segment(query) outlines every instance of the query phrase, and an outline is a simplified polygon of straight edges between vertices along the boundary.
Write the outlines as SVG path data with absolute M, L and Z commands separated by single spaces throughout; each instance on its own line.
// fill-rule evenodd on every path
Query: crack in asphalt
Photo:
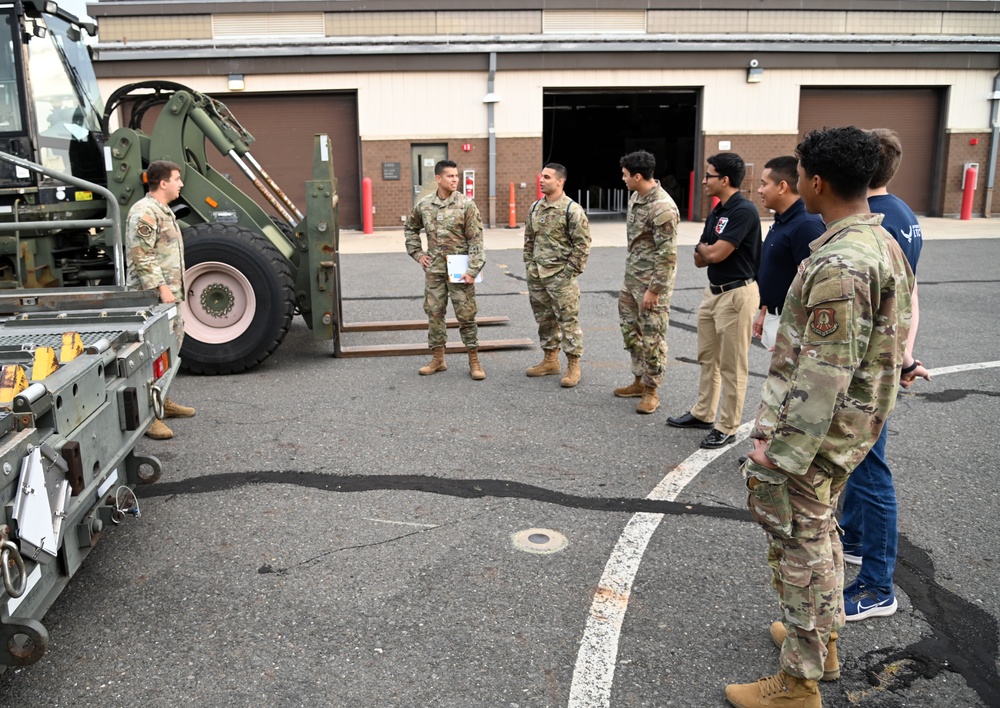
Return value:
M 901 666 L 904 670 L 889 671 L 894 677 L 894 687 L 907 688 L 919 678 L 932 679 L 943 669 L 960 673 L 986 705 L 997 705 L 1000 688 L 1000 674 L 997 669 L 998 647 L 998 627 L 996 619 L 979 606 L 946 589 L 936 582 L 934 565 L 929 553 L 913 543 L 901 533 L 898 538 L 898 560 L 893 580 L 908 595 L 913 606 L 923 613 L 934 634 L 898 651 L 890 653 L 866 673 L 872 686 L 879 686 L 881 676 L 894 666 Z
M 917 679 L 932 679 L 945 669 L 960 674 L 986 705 L 997 705 L 1000 683 L 997 662 L 1000 637 L 997 621 L 988 612 L 940 585 L 935 579 L 934 565 L 929 553 L 900 533 L 898 544 L 899 551 L 894 581 L 909 596 L 912 606 L 924 615 L 934 634 L 899 650 L 880 649 L 866 654 L 861 664 L 876 663 L 863 669 L 872 690 L 895 692 L 909 688 Z M 639 498 L 603 498 L 567 494 L 520 482 L 488 479 L 448 479 L 426 475 L 339 475 L 316 472 L 271 470 L 242 473 L 221 473 L 180 481 L 136 488 L 139 498 L 171 497 L 224 491 L 257 484 L 291 484 L 321 490 L 346 493 L 369 491 L 418 491 L 462 498 L 503 498 L 524 499 L 579 509 L 627 513 L 650 513 L 674 516 L 690 515 L 757 524 L 745 509 Z M 389 543 L 449 525 L 445 524 L 429 529 L 421 529 L 380 541 L 334 549 L 297 564 L 308 564 L 333 553 Z M 284 575 L 290 570 L 265 564 L 256 572 Z M 844 695 L 853 704 L 867 696 L 845 691 Z

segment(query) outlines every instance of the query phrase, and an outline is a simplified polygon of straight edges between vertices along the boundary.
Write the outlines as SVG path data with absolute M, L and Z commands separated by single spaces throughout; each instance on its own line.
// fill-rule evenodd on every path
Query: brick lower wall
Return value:
M 945 138 L 944 163 L 944 184 L 938 213 L 944 216 L 955 216 L 960 213 L 962 198 L 962 177 L 966 161 L 980 163 L 978 183 L 974 199 L 973 216 L 982 216 L 985 205 L 986 189 L 986 173 L 988 162 L 990 133 L 947 134 Z M 703 147 L 705 157 L 721 151 L 717 147 L 720 140 L 730 140 L 731 146 L 730 151 L 741 155 L 748 166 L 747 174 L 741 187 L 743 194 L 757 205 L 762 216 L 769 216 L 756 193 L 763 166 L 770 158 L 782 155 L 793 155 L 799 139 L 796 134 L 782 135 L 705 135 Z M 709 211 L 709 200 L 705 195 L 700 183 L 704 168 L 703 164 L 696 173 L 698 194 L 701 199 L 702 220 Z M 999 213 L 1000 206 L 995 202 L 991 207 L 991 214 Z M 971 139 L 977 139 L 978 145 L 970 145 Z
M 411 210 L 413 181 L 410 160 L 411 140 L 362 141 L 362 176 L 372 177 L 375 208 L 374 223 L 376 228 L 399 228 L 402 219 Z M 536 178 L 542 163 L 542 141 L 541 137 L 497 139 L 496 225 L 502 227 L 508 225 L 510 184 L 515 183 L 516 223 L 522 225 L 528 210 L 536 197 Z M 947 134 L 944 155 L 945 181 L 940 212 L 946 217 L 960 214 L 962 195 L 961 184 L 964 162 L 980 162 L 979 184 L 975 194 L 973 216 L 981 216 L 985 205 L 985 188 L 990 134 Z M 793 154 L 798 141 L 796 134 L 766 135 L 704 135 L 703 148 L 705 157 L 719 152 L 719 140 L 731 141 L 730 151 L 740 154 L 749 167 L 741 188 L 743 195 L 756 204 L 762 216 L 769 216 L 756 193 L 763 166 L 772 157 Z M 485 224 L 489 225 L 488 139 L 452 139 L 448 143 L 448 157 L 457 163 L 460 173 L 468 168 L 476 171 L 476 200 Z M 696 194 L 701 206 L 701 221 L 707 215 L 710 205 L 701 184 L 703 164 L 696 169 Z M 400 181 L 387 181 L 382 179 L 382 162 L 401 162 Z M 687 217 L 687 204 L 681 204 L 682 217 Z M 471 144 L 470 152 L 462 152 L 462 144 Z M 978 138 L 978 145 L 969 145 L 972 138 Z M 1000 206 L 993 205 L 992 213 L 1000 212 Z
M 373 183 L 374 223 L 375 228 L 397 228 L 401 226 L 401 217 L 410 213 L 413 201 L 413 178 L 411 160 L 411 146 L 415 141 L 404 140 L 376 141 L 362 141 L 362 177 L 370 177 Z M 517 208 L 516 217 L 518 224 L 523 223 L 524 217 L 536 194 L 535 180 L 541 166 L 542 138 L 497 139 L 497 155 L 496 222 L 498 226 L 507 225 L 509 216 L 509 184 L 514 181 Z M 460 175 L 466 170 L 473 169 L 476 173 L 475 201 L 482 215 L 485 224 L 489 224 L 489 166 L 488 139 L 457 139 L 447 141 L 449 158 L 457 163 Z M 383 180 L 382 162 L 400 162 L 401 167 L 400 180 Z M 471 151 L 462 152 L 462 144 L 471 144 Z M 527 185 L 522 190 L 521 183 Z
M 986 174 L 989 156 L 990 133 L 983 133 L 966 133 L 950 134 L 946 135 L 945 160 L 945 181 L 943 193 L 943 203 L 941 211 L 943 216 L 955 216 L 960 214 L 963 195 L 962 184 L 965 162 L 979 162 L 979 170 L 972 211 L 974 217 L 983 216 L 986 192 Z M 991 206 L 991 213 L 996 214 L 998 210 L 996 203 Z M 969 145 L 972 138 L 978 141 L 978 145 Z

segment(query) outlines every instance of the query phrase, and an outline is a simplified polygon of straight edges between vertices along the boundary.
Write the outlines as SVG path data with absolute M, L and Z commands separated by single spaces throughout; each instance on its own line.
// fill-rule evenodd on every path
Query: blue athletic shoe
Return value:
M 896 612 L 898 604 L 891 589 L 889 593 L 883 593 L 862 584 L 853 583 L 844 589 L 844 604 L 847 621 L 859 621 L 869 617 L 890 616 Z

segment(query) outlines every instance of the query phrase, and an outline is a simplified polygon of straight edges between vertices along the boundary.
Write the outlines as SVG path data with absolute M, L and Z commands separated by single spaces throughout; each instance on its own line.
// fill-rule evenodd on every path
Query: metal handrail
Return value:
M 52 169 L 19 157 L 0 151 L 0 159 L 88 191 L 94 192 L 104 197 L 109 206 L 110 218 L 91 220 L 37 221 L 0 224 L 0 233 L 39 230 L 53 231 L 61 229 L 96 228 L 115 227 L 113 254 L 116 286 L 124 286 L 124 264 L 121 240 L 121 209 L 114 194 L 105 187 Z

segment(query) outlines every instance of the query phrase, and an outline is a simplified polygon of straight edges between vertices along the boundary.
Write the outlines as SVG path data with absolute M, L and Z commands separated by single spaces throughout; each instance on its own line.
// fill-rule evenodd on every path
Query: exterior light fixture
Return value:
M 757 59 L 751 59 L 749 63 L 749 67 L 747 71 L 746 83 L 759 83 L 762 81 L 764 70 L 760 67 Z
M 228 77 L 228 87 L 230 91 L 241 91 L 245 89 L 244 75 L 240 74 L 230 74 Z

